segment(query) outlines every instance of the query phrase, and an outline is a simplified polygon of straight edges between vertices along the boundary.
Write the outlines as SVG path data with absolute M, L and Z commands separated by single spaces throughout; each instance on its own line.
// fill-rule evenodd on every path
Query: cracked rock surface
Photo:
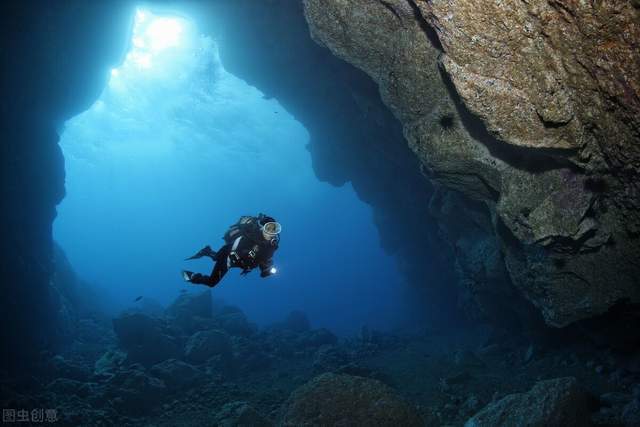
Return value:
M 419 158 L 424 174 L 445 191 L 455 190 L 464 196 L 456 200 L 458 217 L 478 215 L 470 206 L 476 201 L 484 205 L 484 222 L 491 224 L 490 232 L 500 248 L 510 283 L 541 312 L 547 324 L 561 326 L 603 313 L 620 301 L 640 302 L 638 231 L 640 221 L 637 177 L 640 166 L 640 51 L 637 45 L 640 39 L 639 10 L 629 2 L 585 3 L 537 0 L 532 2 L 487 2 L 480 8 L 469 0 L 437 1 L 305 0 L 305 14 L 314 40 L 370 75 L 378 84 L 382 98 L 403 125 L 406 141 Z M 468 267 L 469 251 L 458 257 L 458 262 Z M 444 205 L 432 204 L 436 213 Z M 496 294 L 507 295 L 503 290 L 493 289 Z

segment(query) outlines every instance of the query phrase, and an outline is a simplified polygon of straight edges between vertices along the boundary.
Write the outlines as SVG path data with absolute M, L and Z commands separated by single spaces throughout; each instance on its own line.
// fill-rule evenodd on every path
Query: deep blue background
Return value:
M 252 320 L 264 325 L 282 319 L 291 309 L 302 309 L 308 314 L 314 327 L 328 327 L 339 334 L 356 332 L 363 325 L 381 329 L 391 328 L 403 320 L 406 287 L 393 259 L 381 250 L 370 207 L 360 202 L 349 184 L 339 189 L 318 181 L 313 173 L 310 156 L 305 147 L 309 134 L 274 100 L 265 99 L 259 91 L 224 71 L 217 57 L 215 42 L 201 36 L 187 20 L 159 22 L 149 13 L 138 15 L 131 51 L 122 65 L 112 72 L 111 80 L 98 101 L 87 111 L 67 122 L 60 143 L 66 156 L 66 197 L 59 207 L 54 234 L 80 276 L 104 291 L 108 307 L 116 311 L 132 305 L 137 296 L 169 304 L 182 289 L 197 290 L 181 281 L 179 271 L 184 268 L 209 273 L 211 261 L 182 261 L 207 243 L 218 249 L 224 231 L 241 216 L 263 212 L 275 217 L 283 226 L 281 246 L 275 257 L 278 275 L 262 280 L 256 271 L 244 278 L 234 269 L 214 291 L 214 295 L 242 308 Z M 158 33 L 176 37 L 163 40 L 168 46 L 151 47 Z

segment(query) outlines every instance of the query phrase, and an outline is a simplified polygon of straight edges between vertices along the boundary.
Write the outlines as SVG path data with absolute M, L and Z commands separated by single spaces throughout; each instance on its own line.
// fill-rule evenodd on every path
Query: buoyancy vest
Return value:
M 247 269 L 255 268 L 261 261 L 270 258 L 273 254 L 272 248 L 267 247 L 268 243 L 263 238 L 258 222 L 258 218 L 251 216 L 242 216 L 238 221 L 229 228 L 223 237 L 226 244 L 232 245 L 228 262 L 228 266 L 238 266 Z
M 260 231 L 257 222 L 257 218 L 252 216 L 242 216 L 236 223 L 229 227 L 229 228 L 225 233 L 223 237 L 226 244 L 231 244 L 235 241 L 237 237 L 242 236 L 254 238 Z

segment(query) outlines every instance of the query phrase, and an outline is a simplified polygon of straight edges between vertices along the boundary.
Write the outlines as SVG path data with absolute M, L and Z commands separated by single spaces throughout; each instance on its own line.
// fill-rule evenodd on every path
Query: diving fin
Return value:
M 194 255 L 185 259 L 186 260 L 190 260 L 202 258 L 202 257 L 207 256 L 215 260 L 216 252 L 212 250 L 210 246 L 208 245 L 206 246 L 200 250 Z
M 180 273 L 182 273 L 183 280 L 187 282 L 190 282 L 192 277 L 194 274 L 193 272 L 185 270 L 184 270 Z

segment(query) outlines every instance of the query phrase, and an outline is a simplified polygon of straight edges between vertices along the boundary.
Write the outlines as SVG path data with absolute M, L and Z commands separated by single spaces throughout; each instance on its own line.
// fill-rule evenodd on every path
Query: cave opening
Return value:
M 550 3 L 511 7 L 471 8 L 469 2 L 222 0 L 171 2 L 151 0 L 137 13 L 133 1 L 4 2 L 2 39 L 3 205 L 0 301 L 0 384 L 4 422 L 61 422 L 65 425 L 372 425 L 470 425 L 528 420 L 538 425 L 636 425 L 640 406 L 640 356 L 637 323 L 637 206 L 630 201 L 633 167 L 620 172 L 616 158 L 635 159 L 628 99 L 610 91 L 632 78 L 633 8 L 578 2 L 559 8 Z M 276 258 L 278 274 L 265 280 L 232 272 L 212 293 L 231 305 L 211 305 L 211 296 L 181 282 L 180 269 L 210 272 L 208 261 L 182 261 L 207 243 L 217 248 L 223 231 L 240 216 L 262 211 L 274 216 L 283 224 L 283 240 Z M 519 136 L 530 136 L 527 110 L 552 100 L 545 114 L 575 112 L 567 135 L 585 139 L 579 148 L 523 148 L 510 137 L 500 142 L 488 131 L 516 116 L 512 129 Z M 598 55 L 598 40 L 611 40 L 618 55 Z M 468 175 L 493 184 L 489 193 Z M 396 331 L 378 331 L 405 319 Z M 595 31 L 579 32 L 581 21 Z M 184 303 L 159 311 L 174 300 Z M 511 37 L 525 29 L 527 38 Z
M 260 280 L 257 273 L 242 278 L 233 270 L 214 291 L 215 296 L 241 308 L 251 320 L 263 325 L 282 319 L 289 311 L 299 309 L 307 313 L 313 324 L 341 334 L 357 331 L 364 325 L 377 329 L 390 329 L 403 319 L 404 287 L 394 259 L 382 251 L 370 207 L 359 200 L 350 184 L 337 187 L 318 181 L 312 168 L 310 154 L 304 147 L 309 138 L 308 131 L 275 100 L 226 71 L 219 57 L 215 40 L 201 33 L 189 17 L 138 9 L 132 26 L 130 48 L 121 64 L 112 69 L 103 93 L 88 110 L 66 122 L 59 142 L 65 156 L 66 196 L 59 205 L 53 235 L 79 276 L 91 284 L 107 312 L 128 308 L 148 310 L 171 303 L 185 287 L 190 293 L 204 290 L 186 287 L 178 274 L 183 267 L 209 274 L 211 261 L 182 261 L 204 245 L 219 246 L 223 232 L 241 216 L 264 212 L 277 218 L 283 224 L 282 243 L 275 260 L 279 270 L 278 276 Z

